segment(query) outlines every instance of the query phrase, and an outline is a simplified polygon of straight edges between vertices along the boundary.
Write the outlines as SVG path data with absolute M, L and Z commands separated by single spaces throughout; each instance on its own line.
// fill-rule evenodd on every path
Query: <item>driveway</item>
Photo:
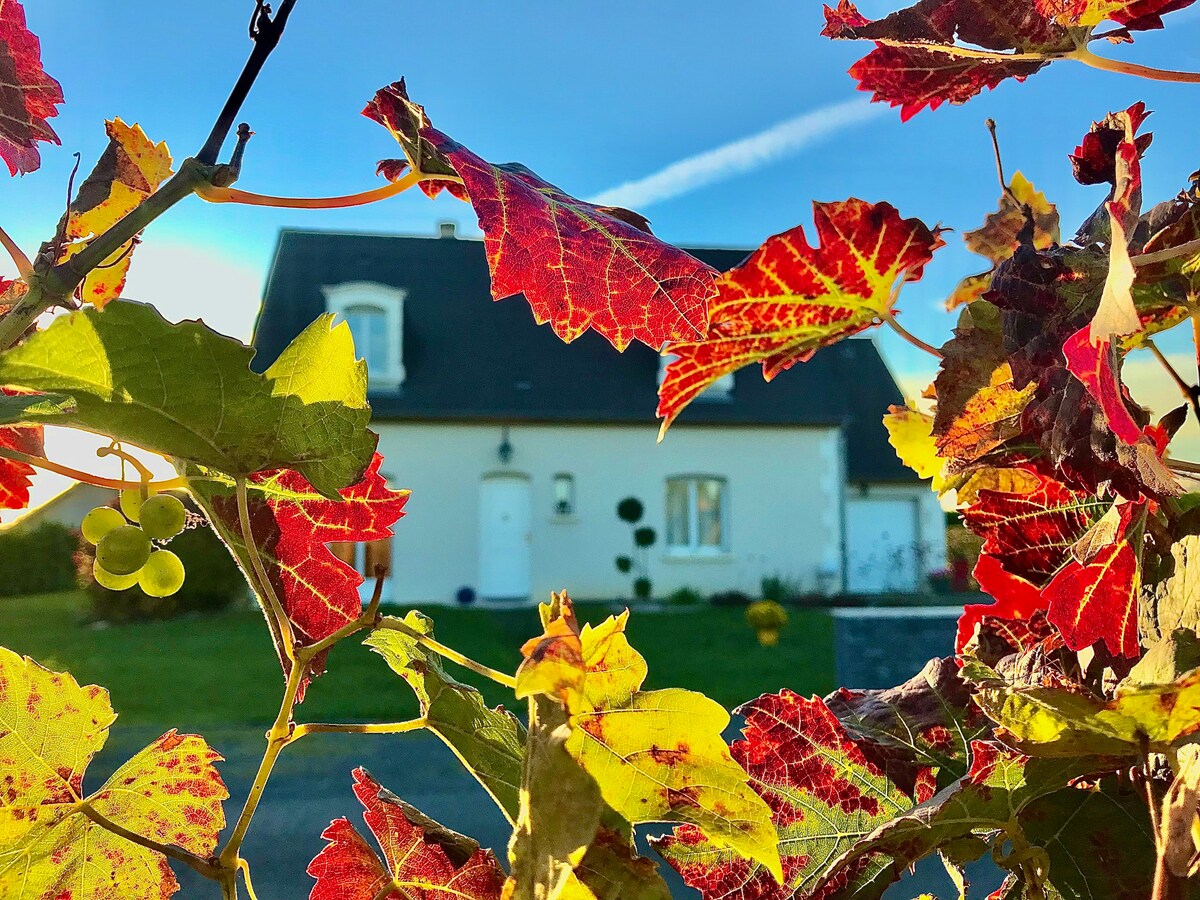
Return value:
M 502 860 L 510 829 L 491 800 L 439 740 L 427 735 L 362 735 L 314 734 L 286 749 L 279 759 L 242 851 L 250 865 L 258 900 L 305 900 L 314 882 L 304 870 L 324 844 L 319 835 L 332 819 L 345 816 L 367 835 L 359 805 L 351 790 L 351 770 L 364 765 L 382 784 L 436 820 L 495 849 Z M 263 748 L 263 735 L 245 730 L 226 732 L 211 730 L 204 736 L 227 758 L 220 768 L 232 794 L 226 810 L 231 819 L 236 816 L 257 768 Z M 116 727 L 109 746 L 89 772 L 88 786 L 95 788 L 114 767 L 158 734 L 142 728 Z M 936 861 L 927 865 L 889 892 L 889 897 L 908 899 L 929 891 L 945 900 L 953 896 L 949 882 Z M 179 865 L 182 900 L 218 900 L 216 886 Z M 664 864 L 663 868 L 676 898 L 697 898 Z M 981 878 L 977 882 L 982 888 L 989 879 Z

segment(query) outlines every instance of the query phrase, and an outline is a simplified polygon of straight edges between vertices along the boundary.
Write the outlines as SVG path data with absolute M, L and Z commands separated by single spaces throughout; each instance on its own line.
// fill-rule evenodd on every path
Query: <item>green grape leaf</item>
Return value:
M 984 712 L 1002 728 L 998 735 L 1009 745 L 1037 757 L 1074 757 L 1094 755 L 1117 757 L 1142 756 L 1146 751 L 1167 752 L 1200 730 L 1200 670 L 1195 670 L 1174 681 L 1157 685 L 1119 685 L 1112 700 L 1104 700 L 1078 691 L 1052 687 L 1020 687 L 1009 684 L 981 665 L 973 664 L 965 674 L 978 683 L 976 699 Z
M 1200 632 L 1200 604 L 1195 603 L 1200 594 L 1200 535 L 1186 535 L 1171 546 L 1167 572 L 1164 577 L 1143 588 L 1139 610 L 1140 630 L 1144 638 L 1155 640 L 1164 637 L 1181 628 Z
M 525 729 L 512 714 L 501 708 L 489 709 L 477 689 L 454 680 L 446 673 L 438 656 L 427 650 L 413 638 L 399 631 L 383 628 L 375 630 L 364 643 L 384 658 L 388 665 L 410 685 L 416 695 L 427 727 L 446 744 L 487 791 L 510 822 L 515 822 L 519 813 L 522 760 L 524 755 Z M 433 622 L 414 610 L 403 619 L 404 623 L 420 633 L 433 636 Z
M 1155 854 L 1153 837 L 1144 799 L 1138 796 L 1131 785 L 1106 777 L 1098 786 L 1060 790 L 1033 801 L 1022 811 L 1017 820 L 1028 844 L 1044 849 L 1048 859 L 1047 884 L 1063 898 L 1088 898 L 1092 900 L 1131 900 L 1145 897 L 1148 884 L 1152 884 Z
M 0 385 L 54 393 L 62 407 L 54 414 L 42 408 L 29 413 L 35 420 L 95 432 L 235 476 L 284 467 L 299 471 L 325 497 L 359 480 L 371 460 L 377 438 L 366 427 L 370 419 L 364 363 L 356 361 L 349 328 L 326 314 L 309 326 L 262 376 L 249 370 L 253 350 L 194 321 L 171 324 L 152 307 L 128 301 L 114 301 L 103 311 L 86 309 L 64 316 L 0 356 Z

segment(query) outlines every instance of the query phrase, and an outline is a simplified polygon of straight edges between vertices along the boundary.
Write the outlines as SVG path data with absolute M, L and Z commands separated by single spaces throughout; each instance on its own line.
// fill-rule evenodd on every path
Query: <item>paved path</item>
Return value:
M 502 861 L 510 829 L 491 800 L 439 740 L 427 735 L 352 735 L 316 734 L 288 748 L 281 755 L 242 852 L 249 862 L 259 900 L 306 900 L 313 882 L 304 869 L 324 845 L 319 835 L 331 820 L 344 815 L 363 831 L 361 808 L 351 790 L 351 770 L 364 765 L 382 784 L 435 819 L 497 850 Z M 262 753 L 263 737 L 251 729 L 233 731 L 210 730 L 205 736 L 228 759 L 220 768 L 233 796 L 226 807 L 231 819 L 240 808 Z M 89 774 L 88 786 L 98 786 L 115 766 L 158 734 L 142 728 L 121 729 L 118 724 L 109 746 Z M 906 900 L 929 890 L 945 900 L 954 894 L 936 861 L 889 892 L 889 897 Z M 219 893 L 214 885 L 180 866 L 181 900 L 217 900 Z M 673 894 L 679 898 L 697 898 L 664 864 Z

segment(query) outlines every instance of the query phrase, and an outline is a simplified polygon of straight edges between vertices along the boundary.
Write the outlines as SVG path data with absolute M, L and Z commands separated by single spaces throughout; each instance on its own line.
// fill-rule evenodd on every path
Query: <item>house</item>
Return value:
M 385 472 L 393 486 L 412 489 L 406 515 L 391 541 L 334 550 L 367 573 L 379 562 L 391 562 L 384 598 L 405 603 L 453 602 L 458 589 L 469 586 L 485 602 L 528 602 L 565 588 L 578 598 L 629 597 L 632 579 L 616 570 L 614 557 L 631 552 L 631 527 L 615 515 L 619 500 L 638 497 L 658 538 L 646 561 L 656 597 L 690 586 L 706 594 L 735 589 L 755 594 L 763 577 L 779 574 L 811 593 L 919 591 L 928 572 L 944 565 L 944 518 L 932 492 L 895 458 L 880 419 L 902 396 L 871 340 L 846 340 L 765 384 L 758 366 L 741 369 L 692 403 L 659 445 L 654 413 L 662 360 L 651 348 L 633 344 L 622 355 L 591 331 L 568 346 L 536 323 L 522 297 L 492 303 L 484 247 L 444 226 L 438 238 L 286 230 L 279 239 L 256 332 L 256 368 L 265 368 L 303 327 L 328 310 L 348 322 L 369 368 L 369 394 Z M 693 253 L 720 270 L 742 261 L 745 251 L 702 249 Z

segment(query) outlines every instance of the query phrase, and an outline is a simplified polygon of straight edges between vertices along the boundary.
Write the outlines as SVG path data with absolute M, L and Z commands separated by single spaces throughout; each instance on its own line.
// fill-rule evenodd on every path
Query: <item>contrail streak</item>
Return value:
M 643 208 L 749 172 L 788 156 L 829 138 L 847 128 L 867 121 L 885 111 L 885 106 L 871 104 L 866 98 L 855 98 L 819 108 L 787 120 L 763 131 L 673 163 L 646 177 L 626 182 L 592 197 L 591 202 L 601 205 Z

